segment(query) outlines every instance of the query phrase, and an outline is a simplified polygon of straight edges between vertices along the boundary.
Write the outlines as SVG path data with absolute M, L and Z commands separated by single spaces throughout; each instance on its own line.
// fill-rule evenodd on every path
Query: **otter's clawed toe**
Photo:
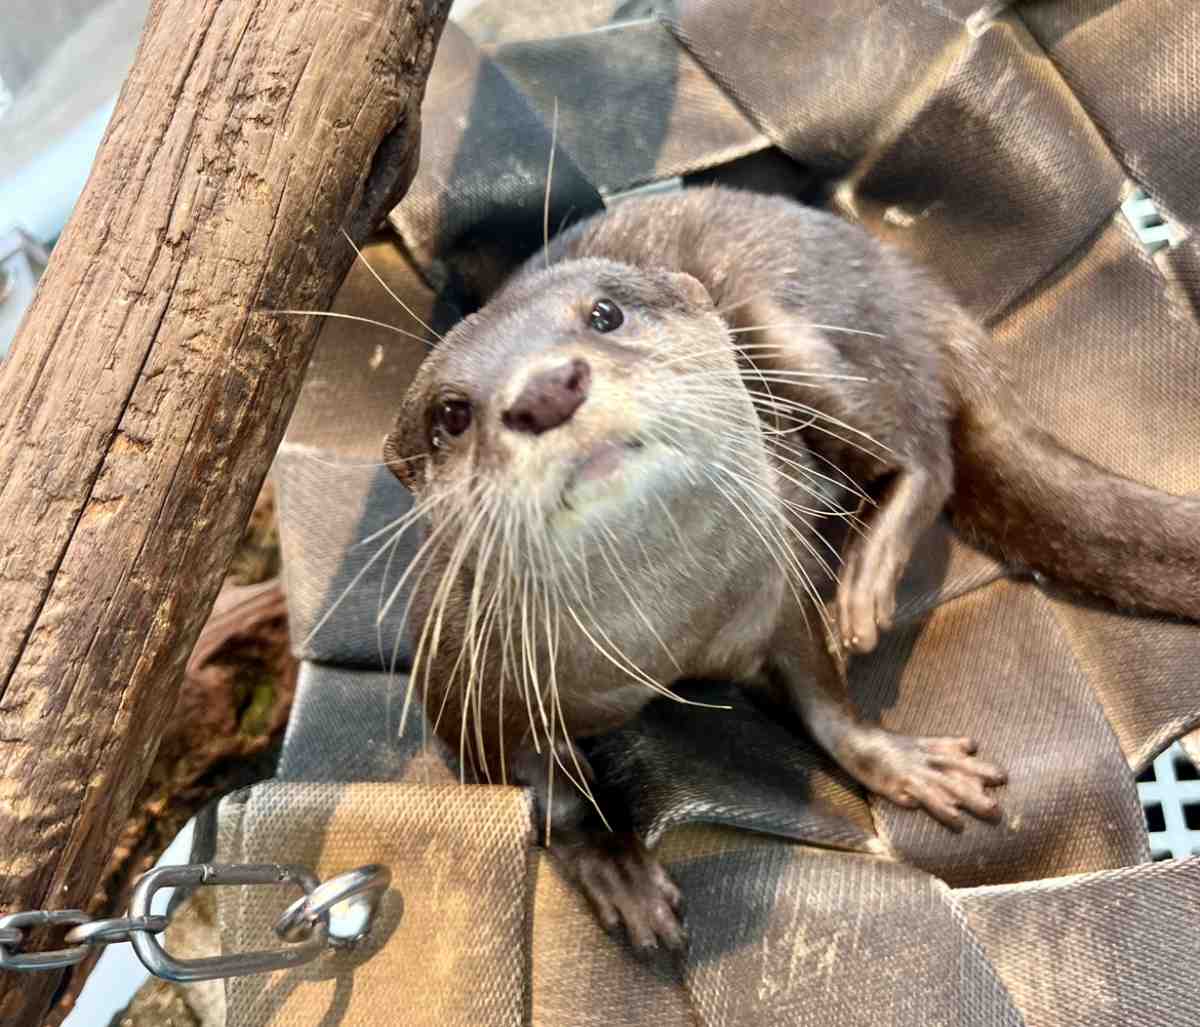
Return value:
M 844 647 L 856 653 L 868 653 L 876 647 L 881 633 L 893 627 L 896 591 L 904 568 L 904 561 L 886 539 L 870 536 L 864 541 L 857 538 L 849 547 L 839 580 L 836 600 L 838 627 Z
M 955 831 L 964 829 L 964 811 L 986 821 L 997 821 L 1001 816 L 1000 803 L 985 789 L 1006 783 L 1006 773 L 993 764 L 975 757 L 977 744 L 969 738 L 912 738 L 879 730 L 861 750 L 861 758 L 856 767 L 856 775 L 871 790 L 906 808 L 922 808 L 944 825 Z
M 686 947 L 687 935 L 681 918 L 682 894 L 661 865 L 632 833 L 598 833 L 577 844 L 555 845 L 554 850 L 583 892 L 602 926 L 612 934 L 623 928 L 634 951 L 641 956 L 648 956 L 663 948 L 676 952 Z

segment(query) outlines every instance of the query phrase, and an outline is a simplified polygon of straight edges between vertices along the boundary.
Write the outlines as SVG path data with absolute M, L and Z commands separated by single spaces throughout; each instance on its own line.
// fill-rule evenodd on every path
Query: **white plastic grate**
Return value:
M 1121 205 L 1122 212 L 1134 230 L 1138 238 L 1148 253 L 1153 254 L 1164 248 L 1171 246 L 1179 241 L 1179 233 L 1175 227 L 1163 217 L 1152 199 L 1140 188 L 1135 188 L 1131 195 Z
M 1200 855 L 1200 772 L 1177 742 L 1157 757 L 1138 779 L 1137 787 L 1146 818 L 1152 856 L 1155 860 Z

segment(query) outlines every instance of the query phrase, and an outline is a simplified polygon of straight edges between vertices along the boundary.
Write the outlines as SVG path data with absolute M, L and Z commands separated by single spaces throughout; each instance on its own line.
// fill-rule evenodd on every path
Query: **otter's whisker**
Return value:
M 421 545 L 393 590 L 387 602 L 378 614 L 380 623 L 385 619 L 395 601 L 414 572 L 420 568 L 420 573 L 414 581 L 409 600 L 397 628 L 388 669 L 389 677 L 394 680 L 401 645 L 412 610 L 413 600 L 418 593 L 421 585 L 434 565 L 433 557 L 440 553 L 449 537 L 448 530 L 452 522 L 445 520 L 438 524 Z M 417 686 L 421 652 L 419 647 L 413 658 L 400 720 L 398 736 L 402 736 L 406 728 L 414 691 Z M 424 710 L 426 715 L 422 720 L 423 748 L 428 710 Z M 422 631 L 422 642 L 425 636 Z
M 441 521 L 421 543 L 401 578 L 393 588 L 387 601 L 377 614 L 377 624 L 381 625 L 409 578 L 419 569 L 408 602 L 397 626 L 390 659 L 387 666 L 390 681 L 394 681 L 400 650 L 414 602 L 422 583 L 434 566 L 434 557 L 441 552 L 448 538 L 447 530 L 451 521 Z M 418 686 L 419 646 L 410 668 L 409 680 L 396 737 L 402 737 L 405 731 L 414 693 Z M 427 751 L 428 710 L 425 706 L 424 693 L 420 693 L 424 716 L 421 720 L 422 754 Z M 426 512 L 437 504 L 421 502 L 419 512 Z M 391 692 L 389 688 L 389 703 L 388 714 L 390 726 L 390 700 Z M 447 496 L 457 492 L 456 488 L 448 491 Z
M 844 487 L 856 495 L 869 506 L 878 506 L 877 502 L 857 483 L 849 473 L 840 467 L 833 461 L 815 450 L 808 450 L 809 455 L 820 461 L 840 476 L 845 483 Z M 842 484 L 833 479 L 829 479 L 838 485 Z
M 837 573 L 813 541 L 802 532 L 792 519 L 780 514 L 776 519 L 777 528 L 794 536 L 796 540 L 832 581 L 837 578 Z M 812 538 L 817 540 L 831 555 L 835 563 L 842 564 L 842 559 L 835 547 L 818 532 L 813 531 Z M 807 509 L 786 499 L 780 499 L 781 507 L 806 515 L 810 513 Z M 763 488 L 762 483 L 738 474 L 736 478 L 748 492 L 752 486 L 756 488 Z M 807 525 L 810 520 L 805 516 L 799 519 Z
M 450 521 L 441 521 L 422 543 L 417 552 L 410 561 L 401 578 L 393 588 L 386 603 L 380 608 L 377 617 L 377 622 L 381 623 L 387 616 L 411 575 L 422 563 L 426 553 L 437 543 L 440 550 L 439 540 L 443 540 L 447 537 L 450 526 Z M 431 565 L 427 564 L 424 568 L 420 577 L 416 581 L 421 581 Z M 406 607 L 405 616 L 402 622 L 407 618 L 408 611 Z
M 270 309 L 262 308 L 255 312 L 263 314 L 330 318 L 346 320 L 362 323 L 388 330 L 400 335 L 429 345 L 428 340 L 421 336 L 388 323 L 360 316 L 328 311 L 289 309 Z
M 553 578 L 555 563 L 546 543 L 547 531 L 545 518 L 540 515 L 532 496 L 526 496 L 522 505 L 523 523 L 527 537 L 525 550 L 534 562 L 534 572 L 536 580 L 547 580 Z
M 598 550 L 611 575 L 628 601 L 631 609 L 637 614 L 677 670 L 682 674 L 682 668 L 678 661 L 658 632 L 650 619 L 634 598 L 625 583 L 625 578 L 633 578 L 620 556 L 616 537 L 606 525 L 601 524 L 601 529 L 608 538 L 600 537 Z M 607 553 L 612 554 L 622 566 L 620 571 L 614 567 Z
M 492 506 L 490 532 L 474 571 L 477 590 L 490 580 L 491 588 L 476 628 L 470 627 L 475 614 L 468 623 L 467 640 L 471 655 L 468 683 L 473 687 L 478 745 L 482 759 L 486 759 L 483 743 L 483 708 L 484 664 L 492 650 L 492 640 L 496 633 L 501 609 L 507 605 L 508 594 L 503 566 L 508 552 L 507 536 L 508 510 L 502 518 L 499 512 L 505 506 L 497 496 Z M 502 783 L 507 785 L 507 733 L 505 727 L 504 708 L 506 685 L 502 653 L 496 708 L 497 737 Z M 495 556 L 496 572 L 492 573 L 493 552 Z
M 723 488 L 718 480 L 706 470 L 701 470 L 705 477 L 727 500 L 758 536 L 781 570 L 799 605 L 803 605 L 792 584 L 793 575 L 801 581 L 806 592 L 815 597 L 816 591 L 804 569 L 783 536 L 775 521 L 791 528 L 787 519 L 772 501 L 777 496 L 766 483 L 753 479 L 766 501 L 750 492 L 749 497 L 760 511 L 765 511 L 769 516 L 767 525 L 760 526 L 736 498 Z M 778 544 L 772 545 L 763 534 L 763 530 L 772 532 Z M 716 460 L 712 461 L 723 474 L 730 475 L 729 469 Z M 819 554 L 813 554 L 820 560 Z
M 767 400 L 782 409 L 799 410 L 813 419 L 809 426 L 813 429 L 836 439 L 876 459 L 883 459 L 877 454 L 858 443 L 844 437 L 825 426 L 825 422 L 835 425 L 863 438 L 886 453 L 892 453 L 891 448 L 864 432 L 823 412 L 792 400 L 778 397 L 771 393 L 766 394 L 747 388 L 747 392 L 751 397 Z
M 810 517 L 818 518 L 837 517 L 841 518 L 852 517 L 852 513 L 841 508 L 835 501 L 812 486 L 788 473 L 777 466 L 773 471 L 779 478 L 816 499 L 825 503 L 826 507 L 813 507 L 780 497 L 781 501 L 787 502 L 791 508 Z M 755 483 L 764 493 L 769 495 L 771 490 L 768 484 L 755 479 Z M 742 474 L 731 469 L 726 468 L 732 474 Z
M 370 273 L 396 303 L 415 321 L 438 340 L 442 341 L 443 337 L 422 319 L 399 297 L 370 264 L 363 253 L 346 230 L 342 228 L 342 234 L 355 253 L 358 260 L 360 260 Z M 427 339 L 420 340 L 430 345 Z
M 338 470 L 353 470 L 383 468 L 389 468 L 396 464 L 405 464 L 428 459 L 427 454 L 419 454 L 399 460 L 378 461 L 370 462 L 350 462 L 324 459 L 308 451 L 310 447 L 289 443 L 289 453 L 298 455 L 303 459 Z
M 554 618 L 552 631 L 549 606 L 550 582 L 545 582 L 541 591 L 546 633 L 546 642 L 548 655 L 549 689 L 552 718 L 562 726 L 564 744 L 570 754 L 577 776 L 571 774 L 558 753 L 558 747 L 551 743 L 549 750 L 551 762 L 548 768 L 548 778 L 552 779 L 554 764 L 562 770 L 563 774 L 591 804 L 607 829 L 611 828 L 591 789 L 587 776 L 580 763 L 566 723 L 557 682 L 558 618 Z M 551 788 L 547 804 L 546 838 L 549 844 L 552 825 L 550 814 L 553 805 Z
M 705 471 L 711 483 L 728 501 L 762 542 L 766 550 L 778 564 L 800 609 L 804 610 L 805 604 L 795 589 L 796 579 L 817 607 L 823 620 L 828 624 L 828 618 L 818 592 L 776 524 L 770 522 L 777 521 L 787 522 L 773 506 L 766 511 L 773 515 L 765 524 L 760 524 L 745 508 L 740 501 L 725 488 L 717 478 Z M 774 536 L 774 543 L 765 536 L 764 531 L 771 531 Z
M 403 525 L 405 530 L 421 519 L 425 518 L 435 507 L 452 498 L 465 487 L 464 483 L 447 489 L 445 493 L 428 497 L 415 504 L 409 511 L 363 538 L 352 544 L 355 548 L 369 544 L 381 536 L 389 533 L 396 527 Z
M 771 443 L 774 458 L 807 477 L 825 482 L 837 490 L 849 492 L 858 499 L 874 506 L 876 501 L 851 477 L 843 472 L 843 480 L 838 480 L 815 469 L 797 459 L 801 454 L 796 448 L 775 438 Z M 811 456 L 819 455 L 806 448 L 805 453 Z M 791 453 L 792 457 L 782 455 L 783 452 Z M 844 514 L 849 512 L 841 510 L 837 512 Z
M 385 565 L 381 578 L 377 603 L 376 629 L 377 641 L 377 650 L 381 668 L 385 665 L 384 644 L 382 622 L 382 610 L 385 602 L 384 597 L 387 590 L 386 585 L 401 534 L 396 534 L 388 544 L 392 550 Z
M 387 552 L 389 543 L 385 543 L 370 557 L 366 561 L 339 596 L 329 607 L 301 643 L 302 647 L 308 646 L 344 601 L 377 561 Z M 398 536 L 409 528 L 413 522 L 395 530 Z
M 701 350 L 690 350 L 669 359 L 664 359 L 656 355 L 650 355 L 648 359 L 658 369 L 670 368 L 682 363 L 694 363 L 711 356 L 721 356 L 731 352 L 744 355 L 757 354 L 768 356 L 773 353 L 790 352 L 792 347 L 782 343 L 740 343 L 734 339 L 720 346 Z M 795 375 L 815 381 L 857 381 L 866 382 L 871 380 L 858 375 L 849 375 L 817 371 L 797 371 Z M 693 377 L 705 375 L 716 375 L 725 376 L 732 372 L 729 368 L 711 368 L 685 373 L 680 377 Z
M 465 644 L 460 651 L 468 654 L 466 689 L 469 706 L 474 705 L 477 749 L 484 768 L 485 777 L 490 781 L 490 771 L 487 765 L 484 737 L 484 722 L 482 712 L 481 677 L 480 673 L 482 646 L 484 640 L 481 636 L 482 625 L 480 621 L 480 600 L 485 583 L 488 579 L 491 561 L 499 529 L 499 521 L 495 514 L 496 502 L 494 497 L 487 507 L 488 525 L 475 567 L 474 580 L 469 599 Z
M 617 653 L 626 663 L 622 664 L 619 659 L 602 646 L 583 624 L 573 609 L 568 606 L 567 613 L 597 652 L 615 667 L 636 681 L 647 686 L 653 691 L 683 705 L 714 709 L 730 709 L 729 705 L 705 703 L 684 698 L 637 668 L 619 648 L 614 646 Z M 612 646 L 612 640 L 593 619 L 593 626 L 602 637 Z
M 821 330 L 880 338 L 886 338 L 885 334 L 844 326 L 812 322 L 792 321 L 769 324 L 747 326 L 729 330 L 730 334 L 738 334 L 742 333 L 792 327 L 815 328 Z
M 752 490 L 759 494 L 758 499 L 764 508 L 770 509 L 772 502 L 781 502 L 803 513 L 810 515 L 814 512 L 796 504 L 783 501 L 772 495 L 769 485 L 755 478 L 747 476 L 714 459 L 713 465 L 723 472 L 728 478 L 742 485 L 744 493 L 749 494 Z M 798 539 L 831 579 L 836 578 L 836 573 L 824 558 L 809 541 L 797 533 Z M 786 517 L 779 517 L 780 523 L 795 530 Z M 840 562 L 840 558 L 835 550 L 834 555 Z
M 696 569 L 702 576 L 707 574 L 708 570 L 698 558 L 693 550 L 693 546 L 686 541 L 678 524 L 664 500 L 657 493 L 653 493 L 652 497 L 657 503 L 667 521 L 670 525 L 676 540 L 678 551 L 686 555 Z
M 545 192 L 543 217 L 544 245 L 543 250 L 546 268 L 550 268 L 549 240 L 549 216 L 551 189 L 557 141 L 558 123 L 559 114 L 557 97 L 554 98 L 552 133 Z
M 713 478 L 713 484 L 740 513 L 779 565 L 799 610 L 803 613 L 806 606 L 796 589 L 796 582 L 799 581 L 802 590 L 811 598 L 821 614 L 822 619 L 828 625 L 828 619 L 823 606 L 820 602 L 818 593 L 799 561 L 778 530 L 773 531 L 774 540 L 768 540 L 762 529 L 733 496 Z M 781 557 L 779 553 L 781 548 L 786 555 Z M 770 531 L 772 527 L 768 525 L 765 530 Z
M 531 583 L 531 575 L 527 572 L 522 574 L 521 598 L 521 639 L 523 664 L 530 691 L 536 702 L 550 750 L 553 751 L 553 743 L 550 720 L 547 715 L 544 704 L 544 699 L 538 678 L 536 663 L 531 643 L 529 603 L 529 591 Z
M 461 647 L 448 677 L 448 681 L 459 681 L 462 702 L 460 740 L 460 762 L 465 770 L 465 748 L 472 711 L 473 695 L 473 676 L 469 667 L 466 678 L 462 679 L 462 663 L 465 656 L 472 652 L 471 644 L 478 611 L 478 587 L 472 589 L 468 605 L 467 639 Z M 489 494 L 488 501 L 482 504 L 467 536 L 469 542 L 463 549 L 457 565 L 446 570 L 451 582 L 457 581 L 459 572 L 468 552 L 473 549 L 475 536 L 483 525 L 488 522 L 494 499 Z M 451 589 L 447 587 L 445 597 L 438 608 L 433 640 L 430 652 L 434 658 L 439 651 L 444 618 Z M 476 716 L 478 767 L 490 784 L 490 773 L 482 741 L 482 718 Z M 476 587 L 482 578 L 482 573 L 476 576 Z M 432 658 L 428 667 L 432 670 Z M 426 686 L 428 682 L 428 670 L 426 676 Z
M 490 598 L 480 630 L 480 650 L 489 661 L 488 666 L 494 669 L 496 665 L 496 644 L 500 635 L 501 612 L 508 604 L 510 593 L 504 571 L 504 565 L 507 553 L 507 542 L 504 530 L 507 526 L 507 508 L 502 514 L 496 513 L 497 525 L 496 531 L 499 548 L 496 555 L 496 568 Z M 506 684 L 503 667 L 503 654 L 500 653 L 496 717 L 502 784 L 508 784 L 507 763 L 507 723 L 505 715 Z M 481 672 L 476 681 L 477 694 L 482 698 L 485 678 Z
M 509 502 L 506 520 L 506 566 L 504 571 L 509 600 L 506 604 L 506 611 L 501 670 L 501 688 L 510 680 L 517 684 L 515 668 L 521 665 L 513 652 L 514 606 L 513 587 L 518 578 L 515 567 L 517 555 L 513 539 L 513 531 L 519 527 L 519 508 Z M 541 748 L 527 679 L 523 673 L 519 682 L 529 722 L 531 739 L 536 753 L 541 754 Z
M 413 676 L 424 675 L 423 692 L 428 693 L 429 677 L 439 649 L 444 617 L 448 599 L 463 563 L 474 542 L 475 535 L 487 512 L 490 490 L 480 490 L 485 492 L 484 498 L 468 525 L 458 540 L 447 563 L 426 617 L 413 663 Z M 460 774 L 465 774 L 463 743 L 465 739 L 465 708 L 463 731 L 460 735 Z M 435 731 L 444 712 L 446 698 L 435 722 Z M 446 688 L 447 698 L 452 689 Z
M 385 617 L 414 570 L 419 568 L 420 572 L 413 582 L 411 591 L 398 625 L 388 668 L 389 675 L 394 678 L 401 644 L 413 609 L 413 604 L 422 584 L 435 565 L 434 557 L 441 553 L 449 537 L 446 522 L 441 522 L 424 541 L 413 558 L 401 579 L 393 589 L 388 601 L 380 614 Z M 406 723 L 407 701 L 401 720 L 401 734 Z M 409 695 L 411 697 L 411 682 L 416 678 L 411 673 Z
M 721 430 L 712 433 L 718 438 L 728 441 L 735 450 L 739 438 L 737 434 L 727 429 L 726 423 L 713 415 L 698 410 L 687 419 L 660 410 L 658 417 L 659 423 L 677 425 L 684 429 L 694 429 L 697 423 L 713 423 Z M 853 513 L 838 506 L 836 501 L 818 488 L 794 477 L 781 470 L 777 470 L 780 476 L 827 506 L 820 508 L 796 507 L 804 512 L 815 516 L 828 517 L 854 517 Z M 777 452 L 776 459 L 803 475 L 825 481 L 838 488 L 846 487 L 798 461 L 790 460 Z M 796 451 L 777 441 L 772 444 L 777 449 Z M 868 496 L 856 487 L 853 494 L 870 501 Z

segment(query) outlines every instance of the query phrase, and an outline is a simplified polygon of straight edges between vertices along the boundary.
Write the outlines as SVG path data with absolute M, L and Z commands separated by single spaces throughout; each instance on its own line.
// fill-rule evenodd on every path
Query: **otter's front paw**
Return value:
M 854 536 L 848 543 L 838 584 L 836 603 L 838 626 L 843 645 L 852 652 L 867 653 L 876 648 L 881 632 L 892 628 L 896 604 L 896 592 L 907 561 L 908 553 L 890 533 L 873 530 L 862 536 Z
M 601 924 L 610 933 L 624 929 L 633 948 L 640 955 L 648 955 L 662 947 L 679 951 L 686 946 L 686 933 L 680 918 L 682 895 L 661 865 L 633 833 L 596 831 L 578 840 L 553 845 L 551 851 L 563 864 L 569 875 L 580 887 Z
M 963 810 L 985 820 L 996 821 L 1001 815 L 999 803 L 985 789 L 1005 783 L 1007 776 L 999 767 L 974 757 L 978 745 L 970 738 L 913 738 L 877 729 L 856 748 L 848 768 L 869 789 L 906 808 L 922 807 L 941 823 L 955 831 L 963 830 Z

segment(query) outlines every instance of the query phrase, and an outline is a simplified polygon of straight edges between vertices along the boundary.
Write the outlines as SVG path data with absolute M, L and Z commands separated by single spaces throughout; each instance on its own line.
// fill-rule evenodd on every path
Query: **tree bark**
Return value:
M 86 905 L 143 783 L 187 662 L 288 420 L 318 328 L 316 320 L 271 317 L 263 309 L 326 308 L 354 256 L 340 229 L 361 241 L 407 188 L 417 165 L 420 100 L 450 0 L 154 0 L 132 73 L 122 92 L 86 189 L 56 249 L 0 379 L 0 775 L 0 911 Z M 0 1023 L 37 1024 L 48 1006 L 58 974 L 0 974 Z

